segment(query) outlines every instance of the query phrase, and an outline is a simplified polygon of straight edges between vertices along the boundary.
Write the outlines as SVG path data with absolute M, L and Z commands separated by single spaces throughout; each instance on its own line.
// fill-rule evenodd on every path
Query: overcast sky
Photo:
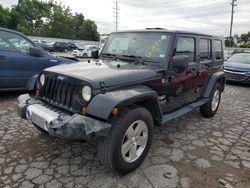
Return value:
M 170 29 L 188 30 L 219 35 L 229 35 L 230 17 L 231 8 L 230 3 L 231 0 L 155 0 L 118 0 L 119 12 L 119 30 L 136 29 L 141 29 L 149 27 L 160 27 Z M 56 0 L 71 8 L 73 12 L 83 13 L 84 17 L 96 21 L 99 33 L 108 33 L 115 30 L 114 17 L 114 13 L 115 1 L 111 0 Z M 237 0 L 237 5 L 235 8 L 233 34 L 250 31 L 250 0 Z M 16 4 L 18 0 L 0 0 L 0 2 L 4 7 Z

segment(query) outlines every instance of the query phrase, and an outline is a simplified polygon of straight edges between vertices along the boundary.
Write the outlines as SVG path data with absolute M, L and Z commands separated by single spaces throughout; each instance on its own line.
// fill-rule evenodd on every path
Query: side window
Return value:
M 222 49 L 222 41 L 218 40 L 214 40 L 214 43 L 213 50 L 215 54 L 215 60 L 221 60 L 223 58 Z
M 0 38 L 0 50 L 5 51 L 12 51 L 14 50 L 10 48 L 12 47 L 6 42 Z M 0 34 L 1 34 L 1 33 L 0 32 Z
M 17 51 L 13 45 L 12 47 L 9 41 L 9 34 L 8 32 L 0 31 L 0 50 L 5 51 Z
M 209 39 L 200 39 L 199 45 L 200 53 L 200 60 L 210 60 L 212 59 L 211 46 L 211 40 Z
M 180 37 L 178 38 L 176 54 L 177 56 L 181 56 L 185 55 L 188 56 L 190 61 L 195 61 L 195 39 L 191 37 Z
M 34 46 L 28 41 L 22 37 L 17 35 L 17 38 L 15 38 L 10 41 L 15 48 L 19 51 L 21 51 L 23 53 L 29 54 L 29 50 L 31 46 L 32 47 Z
M 10 32 L 0 31 L 0 42 L 1 48 L 4 48 L 5 50 L 14 51 L 18 51 L 24 53 L 29 54 L 29 48 L 33 46 L 32 43 L 31 43 L 21 36 L 18 35 Z

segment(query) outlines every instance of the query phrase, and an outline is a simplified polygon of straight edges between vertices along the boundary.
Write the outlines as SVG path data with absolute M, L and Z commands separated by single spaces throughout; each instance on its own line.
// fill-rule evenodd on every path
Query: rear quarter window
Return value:
M 221 60 L 223 58 L 222 49 L 222 41 L 220 40 L 214 40 L 213 50 L 215 55 L 215 60 Z

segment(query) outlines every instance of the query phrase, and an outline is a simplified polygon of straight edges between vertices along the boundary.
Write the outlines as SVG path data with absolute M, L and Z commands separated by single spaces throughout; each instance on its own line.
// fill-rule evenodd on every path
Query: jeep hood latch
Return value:
M 100 81 L 99 83 L 101 90 L 101 91 L 103 94 L 106 93 L 106 89 L 105 82 L 104 81 Z

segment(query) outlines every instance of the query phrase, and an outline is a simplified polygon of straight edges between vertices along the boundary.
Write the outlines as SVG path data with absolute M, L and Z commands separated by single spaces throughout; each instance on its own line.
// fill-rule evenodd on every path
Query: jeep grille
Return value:
M 64 80 L 61 80 L 56 77 L 52 77 L 46 76 L 45 81 L 45 83 L 41 90 L 40 95 L 40 97 L 50 103 L 62 106 L 67 109 L 70 110 L 74 105 L 76 101 L 77 93 L 77 86 L 73 85 L 72 83 L 68 83 Z

